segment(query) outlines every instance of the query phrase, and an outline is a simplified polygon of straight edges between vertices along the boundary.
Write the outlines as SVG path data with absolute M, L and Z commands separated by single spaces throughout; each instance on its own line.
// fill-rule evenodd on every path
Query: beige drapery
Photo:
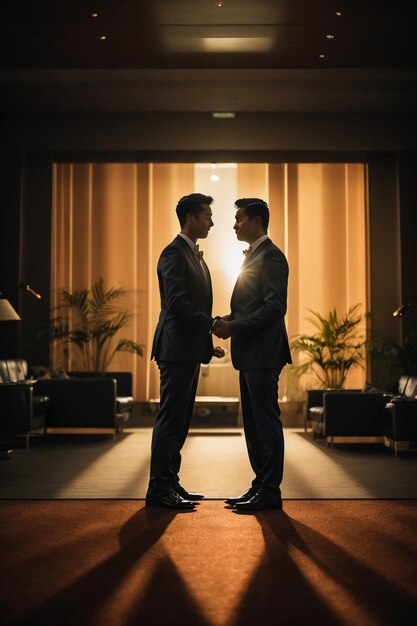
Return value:
M 290 269 L 287 318 L 286 323 L 290 339 L 301 333 L 312 333 L 317 330 L 306 319 L 311 316 L 308 308 L 325 315 L 335 307 L 339 313 L 344 313 L 352 306 L 360 302 L 362 315 L 367 312 L 366 216 L 365 205 L 364 164 L 303 164 L 239 164 L 238 169 L 238 185 L 239 197 L 257 196 L 268 200 L 270 208 L 269 236 L 286 254 Z M 365 369 L 355 368 L 348 375 L 346 386 L 352 388 L 361 388 L 365 380 Z M 297 394 L 293 383 L 289 383 L 285 368 L 280 378 L 280 396 Z M 304 379 L 303 386 L 314 386 L 313 380 Z M 359 330 L 365 335 L 365 318 Z M 293 355 L 295 361 L 299 362 L 300 357 Z
M 234 212 L 231 197 L 257 196 L 269 201 L 271 212 L 269 235 L 286 253 L 290 267 L 290 276 L 287 326 L 290 335 L 313 330 L 306 320 L 308 307 L 325 314 L 334 306 L 341 312 L 360 301 L 366 311 L 366 275 L 364 173 L 362 164 L 239 164 L 233 169 L 225 166 L 225 186 L 222 191 L 222 175 L 218 185 L 195 189 L 196 176 L 195 164 L 56 164 L 54 168 L 54 190 L 52 230 L 52 306 L 57 304 L 57 290 L 63 287 L 71 290 L 89 287 L 101 276 L 107 286 L 121 286 L 131 292 L 131 302 L 137 314 L 123 335 L 145 345 L 144 358 L 120 352 L 112 363 L 109 370 L 131 370 L 134 375 L 135 400 L 143 401 L 158 395 L 159 378 L 157 368 L 149 360 L 151 342 L 159 310 L 159 296 L 156 273 L 156 263 L 162 249 L 178 233 L 178 224 L 174 209 L 179 197 L 195 190 L 214 195 L 213 213 L 215 225 L 207 240 L 200 243 L 212 273 L 214 292 L 214 313 L 226 313 L 234 280 L 230 252 L 239 263 L 241 252 L 232 228 Z M 210 395 L 237 395 L 237 376 L 230 365 L 220 371 L 208 368 L 201 380 L 199 393 Z M 359 369 L 348 379 L 348 387 L 361 386 L 365 374 Z M 55 367 L 71 368 L 56 351 L 52 351 L 51 360 Z M 285 374 L 281 381 L 280 394 L 286 396 L 289 392 Z M 217 165 L 217 173 L 222 173 L 221 165 Z M 222 205 L 222 196 L 228 200 Z
M 109 371 L 124 370 L 134 373 L 134 397 L 138 400 L 145 400 L 149 394 L 149 384 L 155 385 L 155 371 L 148 366 L 154 321 L 159 311 L 159 297 L 155 269 L 159 253 L 177 231 L 174 199 L 191 192 L 194 182 L 193 165 L 184 164 L 55 164 L 54 171 L 53 216 L 52 221 L 51 305 L 56 307 L 59 289 L 78 290 L 88 288 L 102 276 L 106 287 L 122 287 L 130 292 L 130 303 L 136 314 L 130 325 L 121 331 L 121 335 L 144 345 L 144 358 L 126 353 L 118 353 L 109 367 Z M 55 367 L 72 368 L 54 348 L 50 358 Z

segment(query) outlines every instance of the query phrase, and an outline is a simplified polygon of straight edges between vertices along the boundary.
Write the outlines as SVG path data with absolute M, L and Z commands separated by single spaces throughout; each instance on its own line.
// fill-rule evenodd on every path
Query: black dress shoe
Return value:
M 201 500 L 204 498 L 204 495 L 196 493 L 190 493 L 185 490 L 180 484 L 173 486 L 174 491 L 183 499 L 192 501 Z
M 282 509 L 282 500 L 280 494 L 272 494 L 264 493 L 260 491 L 253 496 L 250 500 L 236 504 L 235 507 L 238 511 L 256 511 L 263 510 Z
M 191 501 L 186 500 L 181 497 L 175 492 L 170 492 L 170 493 L 157 497 L 146 497 L 146 506 L 162 507 L 172 509 L 195 509 L 195 503 Z
M 252 489 L 249 489 L 246 493 L 240 496 L 227 498 L 224 502 L 229 505 L 234 506 L 238 503 L 245 502 L 249 500 L 255 495 L 256 491 Z

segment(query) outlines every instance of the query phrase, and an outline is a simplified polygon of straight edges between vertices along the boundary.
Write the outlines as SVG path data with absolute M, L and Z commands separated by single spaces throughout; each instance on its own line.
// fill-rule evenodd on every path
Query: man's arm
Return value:
M 173 314 L 176 318 L 201 330 L 209 331 L 213 322 L 213 318 L 195 307 L 189 299 L 186 287 L 186 260 L 181 252 L 173 247 L 165 250 L 162 254 L 159 263 L 159 270 L 163 283 L 164 294 L 166 306 L 169 312 Z

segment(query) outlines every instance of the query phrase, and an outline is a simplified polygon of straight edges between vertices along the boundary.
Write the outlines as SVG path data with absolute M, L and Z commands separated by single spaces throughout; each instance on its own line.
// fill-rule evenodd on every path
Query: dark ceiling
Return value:
M 2 108 L 44 110 L 237 110 L 242 111 L 283 110 L 415 110 L 417 103 L 416 88 L 416 24 L 413 13 L 415 3 L 410 0 L 238 0 L 34 0 L 3 0 L 1 4 L 1 28 L 0 83 L 4 93 Z
M 1 5 L 2 21 L 1 66 L 5 68 L 297 68 L 414 68 L 416 63 L 416 23 L 413 15 L 415 3 L 411 0 L 225 0 L 220 8 L 214 0 L 5 0 Z

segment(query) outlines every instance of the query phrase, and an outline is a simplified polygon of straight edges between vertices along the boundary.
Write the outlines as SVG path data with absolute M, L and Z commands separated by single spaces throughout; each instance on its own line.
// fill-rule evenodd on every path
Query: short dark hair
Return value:
M 267 203 L 263 200 L 259 198 L 242 198 L 235 201 L 235 206 L 238 208 L 245 208 L 245 213 L 251 220 L 257 216 L 261 217 L 263 227 L 266 232 L 269 224 L 269 209 Z
M 206 204 L 210 205 L 213 201 L 213 197 L 198 193 L 194 193 L 184 196 L 179 200 L 176 208 L 176 212 L 181 226 L 185 225 L 186 219 L 186 215 L 191 214 L 197 217 L 202 211 L 202 205 Z

